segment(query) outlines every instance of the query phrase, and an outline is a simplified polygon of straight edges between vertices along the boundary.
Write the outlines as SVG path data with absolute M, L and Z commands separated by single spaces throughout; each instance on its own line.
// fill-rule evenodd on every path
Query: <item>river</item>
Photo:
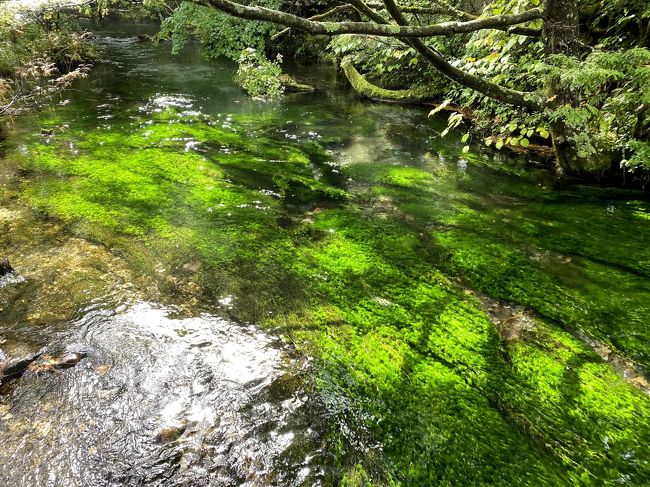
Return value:
M 290 94 L 278 101 L 251 100 L 232 82 L 235 64 L 204 59 L 193 45 L 172 57 L 169 45 L 141 42 L 135 34 L 155 33 L 155 26 L 120 24 L 95 29 L 104 60 L 48 110 L 16 120 L 0 150 L 0 257 L 8 255 L 16 273 L 0 278 L 0 347 L 3 360 L 45 350 L 23 375 L 0 385 L 0 483 L 10 486 L 366 485 L 371 479 L 380 485 L 543 485 L 600 484 L 647 485 L 650 480 L 650 390 L 645 372 L 650 364 L 650 199 L 640 191 L 561 183 L 535 161 L 510 158 L 476 143 L 466 155 L 456 134 L 440 138 L 446 120 L 427 118 L 427 110 L 358 100 L 329 66 L 287 67 L 301 81 L 318 87 L 315 93 Z M 51 365 L 68 351 L 84 358 L 66 369 Z

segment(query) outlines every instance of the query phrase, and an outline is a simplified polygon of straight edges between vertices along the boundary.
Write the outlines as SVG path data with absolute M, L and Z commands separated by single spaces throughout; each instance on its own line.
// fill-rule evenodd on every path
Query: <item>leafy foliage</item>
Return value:
M 493 30 L 474 33 L 456 62 L 457 66 L 472 74 L 476 74 L 507 87 L 521 90 L 546 92 L 550 102 L 554 102 L 551 86 L 571 93 L 577 104 L 562 104 L 544 112 L 535 113 L 498 103 L 471 90 L 460 87 L 445 90 L 444 96 L 457 105 L 473 107 L 472 132 L 482 134 L 486 144 L 500 149 L 505 146 L 518 146 L 527 147 L 532 143 L 547 143 L 550 139 L 550 123 L 561 121 L 570 129 L 569 141 L 575 148 L 578 156 L 588 162 L 584 169 L 588 171 L 601 171 L 608 168 L 611 160 L 620 160 L 623 167 L 630 171 L 650 169 L 650 160 L 647 156 L 650 121 L 647 114 L 650 103 L 650 51 L 640 47 L 620 49 L 621 37 L 602 39 L 597 49 L 592 49 L 583 59 L 558 55 L 545 57 L 542 39 L 515 35 Z M 602 22 L 603 16 L 626 11 L 630 14 L 626 22 L 645 17 L 643 12 L 632 13 L 626 2 L 606 2 L 607 8 L 593 22 Z M 494 2 L 485 8 L 493 12 L 518 11 L 518 2 Z M 450 128 L 460 128 L 457 120 L 450 118 Z M 606 46 L 611 46 L 618 41 L 617 50 L 605 50 Z M 608 31 L 616 33 L 619 23 Z
M 284 87 L 281 80 L 282 71 L 280 64 L 282 59 L 281 54 L 277 56 L 275 61 L 270 60 L 265 57 L 264 53 L 251 48 L 247 48 L 242 51 L 238 60 L 239 64 L 238 70 L 235 76 L 235 82 L 247 91 L 249 95 L 255 98 L 277 98 L 282 95 L 284 91 Z
M 216 10 L 189 2 L 182 2 L 162 24 L 158 38 L 170 38 L 172 42 L 172 49 L 173 53 L 179 53 L 191 36 L 197 40 L 208 57 L 214 58 L 225 56 L 234 60 L 238 60 L 242 51 L 247 48 L 264 51 L 266 39 L 279 28 L 267 23 L 247 21 L 234 18 Z M 277 0 L 264 0 L 263 5 L 269 8 L 278 8 L 281 3 Z
M 587 3 L 587 16 L 594 16 L 590 26 L 592 34 L 596 37 L 600 37 L 599 42 L 603 47 L 614 48 L 640 46 L 650 47 L 650 4 L 644 0 L 621 0 L 593 1 Z
M 539 65 L 538 70 L 550 78 L 557 79 L 567 89 L 576 93 L 581 102 L 578 106 L 563 105 L 557 108 L 551 116 L 552 120 L 562 119 L 572 130 L 574 143 L 583 157 L 595 156 L 601 153 L 618 151 L 623 155 L 621 164 L 629 170 L 639 168 L 650 169 L 650 159 L 642 157 L 650 132 L 650 121 L 647 116 L 647 108 L 650 103 L 650 51 L 642 47 L 618 52 L 593 51 L 583 61 L 563 56 L 554 56 L 547 64 Z
M 97 55 L 97 50 L 72 16 L 51 10 L 41 9 L 19 11 L 5 4 L 0 9 L 0 115 L 15 114 L 26 108 L 32 108 L 69 86 L 74 79 L 85 75 L 88 69 L 86 63 L 93 60 Z

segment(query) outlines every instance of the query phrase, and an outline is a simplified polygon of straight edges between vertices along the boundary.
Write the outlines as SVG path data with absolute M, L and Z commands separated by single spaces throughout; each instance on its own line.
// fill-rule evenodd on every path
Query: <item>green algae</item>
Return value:
M 641 439 L 650 433 L 648 420 L 650 413 L 645 395 L 630 392 L 628 385 L 606 364 L 581 342 L 549 325 L 540 323 L 535 332 L 524 340 L 509 345 L 506 350 L 515 378 L 511 385 L 511 404 L 521 409 L 518 415 L 522 423 L 529 421 L 526 428 L 541 440 L 569 465 L 574 465 L 576 469 L 571 478 L 574 482 L 599 483 L 604 480 L 642 485 L 648 477 L 647 451 Z M 521 393 L 528 390 L 528 397 Z
M 542 485 L 620 480 L 641 485 L 650 468 L 642 459 L 650 453 L 644 441 L 650 422 L 649 401 L 625 382 L 583 344 L 551 322 L 540 321 L 534 332 L 517 341 L 504 342 L 476 299 L 458 284 L 455 275 L 491 296 L 523 303 L 568 329 L 587 329 L 596 314 L 580 289 L 568 289 L 554 273 L 530 259 L 530 253 L 490 237 L 485 223 L 478 234 L 467 231 L 467 218 L 485 222 L 483 203 L 475 194 L 459 194 L 442 201 L 443 190 L 458 177 L 438 167 L 433 170 L 385 165 L 366 171 L 351 165 L 346 174 L 370 178 L 375 184 L 353 190 L 358 203 L 336 203 L 350 199 L 345 190 L 315 176 L 312 166 L 328 159 L 315 145 L 272 146 L 272 138 L 249 139 L 239 131 L 212 126 L 212 120 L 188 121 L 168 111 L 152 123 L 85 137 L 73 130 L 46 143 L 33 143 L 19 163 L 33 176 L 25 185 L 23 199 L 32 207 L 67 224 L 76 233 L 106 245 L 126 249 L 131 259 L 152 274 L 160 267 L 199 285 L 205 299 L 249 295 L 258 297 L 255 307 L 230 309 L 238 318 L 262 320 L 268 326 L 282 329 L 301 351 L 318 359 L 317 387 L 337 422 L 348 423 L 353 434 L 332 433 L 330 448 L 337 453 L 348 483 L 363 485 L 371 481 L 407 485 L 521 484 Z M 299 199 L 313 215 L 286 228 L 277 218 L 305 211 L 295 204 L 300 187 L 306 192 Z M 360 462 L 353 446 L 356 440 L 371 446 Z M 520 226 L 527 237 L 538 235 L 535 223 Z M 188 141 L 196 141 L 204 151 L 186 150 Z M 315 208 L 326 200 L 336 204 L 332 209 Z M 172 284 L 167 292 L 187 296 Z M 585 272 L 605 263 L 588 263 Z
M 212 273 L 225 266 L 233 272 L 242 261 L 251 261 L 253 256 L 262 256 L 281 232 L 277 219 L 287 201 L 300 204 L 347 197 L 343 190 L 313 176 L 313 165 L 327 159 L 317 147 L 308 144 L 303 152 L 299 147 L 274 143 L 267 137 L 250 138 L 231 129 L 216 127 L 213 119 L 183 120 L 183 114 L 166 111 L 149 119 L 154 123 L 100 130 L 87 134 L 70 129 L 44 143 L 31 143 L 28 153 L 16 156 L 24 171 L 40 175 L 26 185 L 23 197 L 30 206 L 69 225 L 78 234 L 112 247 L 126 247 L 130 252 L 142 254 L 143 246 L 129 244 L 129 238 L 137 237 L 146 243 L 150 256 L 141 258 L 151 261 L 157 256 L 165 257 L 162 262 L 148 264 L 149 269 L 155 266 L 166 268 L 188 264 L 177 262 L 192 254 L 199 263 L 198 276 L 205 275 L 205 291 L 215 294 L 229 294 L 226 288 L 209 289 Z M 262 259 L 252 271 L 264 273 Z
M 474 482 L 506 484 L 516 477 L 523 483 L 552 485 L 567 482 L 617 480 L 610 475 L 628 475 L 638 484 L 648 473 L 648 465 L 642 462 L 627 473 L 620 469 L 631 449 L 642 458 L 648 453 L 642 439 L 648 433 L 648 401 L 619 378 L 614 371 L 583 344 L 558 328 L 543 335 L 541 322 L 535 336 L 505 347 L 475 302 L 443 276 L 404 260 L 408 247 L 393 245 L 400 225 L 384 221 L 368 223 L 367 216 L 333 212 L 320 215 L 315 225 L 332 233 L 304 267 L 312 272 L 312 282 L 319 282 L 316 295 L 327 293 L 327 301 L 338 307 L 322 325 L 328 330 L 315 338 L 319 346 L 311 352 L 322 356 L 327 368 L 337 370 L 336 364 L 355 364 L 351 379 L 330 373 L 328 380 L 342 381 L 331 388 L 344 388 L 350 382 L 363 390 L 346 391 L 347 395 L 376 398 L 371 405 L 365 403 L 359 408 L 374 411 L 368 426 L 383 425 L 376 434 L 384 440 L 384 453 L 401 473 L 410 472 L 403 480 L 407 484 L 464 484 Z M 491 445 L 483 457 L 473 449 L 477 472 L 491 472 L 486 478 L 464 477 L 463 462 L 469 462 L 461 438 Z M 550 450 L 564 462 L 566 471 L 559 476 L 520 435 L 526 431 L 540 446 Z M 617 414 L 602 416 L 605 389 L 616 396 Z M 453 472 L 452 478 L 431 477 L 432 472 Z M 320 321 L 310 316 L 293 319 L 312 323 Z M 607 461 L 620 466 L 605 472 Z M 518 452 L 517 460 L 509 464 L 514 449 Z M 589 425 L 604 425 L 597 433 Z M 441 413 L 451 407 L 451 418 Z M 427 450 L 427 445 L 437 445 L 439 450 Z M 508 424 L 512 423 L 519 425 L 513 432 Z M 436 376 L 442 385 L 431 384 Z M 481 432 L 471 429 L 479 423 Z
M 625 194 L 613 191 L 606 197 L 602 191 L 592 190 L 577 194 L 549 190 L 542 186 L 528 185 L 524 194 L 521 183 L 500 173 L 490 173 L 490 191 L 475 186 L 476 182 L 465 174 L 456 174 L 408 167 L 409 178 L 396 179 L 390 175 L 393 167 L 379 166 L 370 175 L 376 183 L 370 190 L 379 203 L 389 201 L 393 215 L 419 225 L 435 242 L 435 252 L 441 261 L 435 265 L 449 273 L 459 276 L 471 287 L 491 296 L 523 304 L 570 330 L 579 330 L 594 338 L 604 341 L 648 368 L 648 344 L 650 340 L 647 323 L 650 283 L 646 266 L 650 255 L 645 239 L 650 229 L 642 223 L 633 226 L 629 220 L 637 215 L 640 202 L 626 201 Z M 616 235 L 617 243 L 612 246 L 611 235 Z M 412 173 L 420 171 L 420 182 Z M 430 184 L 420 183 L 434 177 Z M 353 166 L 351 173 L 359 173 Z
M 568 333 L 540 321 L 534 334 L 514 343 L 503 343 L 475 299 L 424 263 L 419 264 L 403 259 L 418 244 L 407 236 L 411 230 L 394 222 L 372 219 L 365 213 L 334 211 L 320 213 L 314 225 L 325 234 L 315 249 L 306 250 L 297 271 L 314 284 L 314 294 L 330 304 L 318 311 L 288 318 L 298 346 L 306 342 L 309 353 L 319 356 L 326 371 L 321 387 L 334 395 L 362 398 L 356 408 L 372 415 L 363 422 L 383 442 L 383 453 L 394 477 L 406 485 L 489 483 L 506 485 L 517 479 L 521 484 L 550 485 L 621 480 L 640 485 L 648 474 L 646 435 L 650 410 L 647 398 L 630 386 L 587 347 Z M 616 405 L 616 413 L 602 403 L 610 400 Z

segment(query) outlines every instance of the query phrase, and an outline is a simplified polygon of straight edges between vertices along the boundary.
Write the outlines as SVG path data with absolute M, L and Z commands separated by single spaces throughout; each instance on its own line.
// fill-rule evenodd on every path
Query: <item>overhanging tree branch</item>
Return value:
M 396 37 L 406 44 L 414 48 L 444 76 L 465 87 L 475 90 L 484 95 L 510 105 L 525 107 L 534 111 L 541 111 L 545 106 L 539 94 L 519 91 L 504 87 L 490 81 L 468 73 L 454 66 L 439 53 L 425 44 L 420 38 L 468 32 L 484 29 L 493 29 L 496 25 L 504 26 L 541 18 L 541 9 L 533 9 L 522 14 L 491 17 L 465 22 L 448 22 L 426 26 L 415 27 L 410 26 L 393 0 L 384 2 L 387 11 L 398 25 L 392 24 L 377 12 L 373 10 L 362 0 L 348 0 L 350 4 L 362 14 L 369 18 L 372 22 L 325 22 L 307 19 L 291 14 L 266 8 L 245 6 L 229 0 L 193 0 L 197 3 L 212 7 L 237 17 L 252 20 L 266 21 L 305 31 L 310 33 L 331 36 L 345 34 L 363 34 L 384 37 Z M 425 37 L 424 32 L 430 33 Z
M 479 77 L 460 70 L 447 61 L 442 55 L 428 46 L 419 38 L 412 39 L 400 39 L 406 44 L 414 48 L 444 76 L 461 85 L 477 91 L 489 97 L 514 106 L 522 106 L 537 111 L 543 109 L 543 105 L 538 94 L 518 91 L 503 87 Z M 389 23 L 381 15 L 368 7 L 363 0 L 350 0 L 350 3 L 372 20 L 382 24 Z M 406 23 L 405 19 L 394 2 L 390 2 L 386 9 L 396 21 Z
M 454 21 L 422 26 L 380 24 L 373 22 L 324 22 L 311 20 L 292 14 L 262 7 L 252 6 L 247 6 L 228 0 L 194 0 L 198 3 L 216 8 L 236 17 L 253 20 L 266 21 L 305 31 L 315 35 L 363 34 L 390 37 L 432 37 L 474 32 L 479 30 L 504 28 L 542 18 L 542 10 L 538 8 L 532 9 L 520 14 L 506 15 L 482 18 L 470 21 Z
M 506 88 L 474 75 L 465 72 L 457 68 L 450 63 L 439 53 L 428 46 L 419 38 L 412 38 L 405 41 L 414 48 L 437 69 L 440 73 L 463 86 L 473 89 L 493 99 L 512 105 L 525 107 L 535 111 L 540 111 L 544 107 L 537 94 L 518 91 Z M 399 24 L 403 26 L 409 23 L 393 0 L 383 0 L 389 15 Z
M 439 6 L 430 7 L 410 6 L 397 4 L 402 13 L 429 15 L 442 15 L 464 21 L 471 21 L 479 19 L 480 17 L 465 11 L 461 10 L 442 0 L 433 1 Z M 502 30 L 508 33 L 532 37 L 541 37 L 541 29 L 517 25 L 502 27 L 495 27 L 494 30 Z M 376 10 L 384 10 L 386 6 L 382 3 L 370 2 L 366 6 Z

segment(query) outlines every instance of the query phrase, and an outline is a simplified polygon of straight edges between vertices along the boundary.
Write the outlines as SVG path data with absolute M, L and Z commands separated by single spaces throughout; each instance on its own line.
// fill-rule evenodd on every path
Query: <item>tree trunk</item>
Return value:
M 542 35 L 546 56 L 558 54 L 575 57 L 579 56 L 581 48 L 579 41 L 579 17 L 578 2 L 574 0 L 547 0 L 544 12 Z M 575 145 L 570 139 L 571 130 L 562 119 L 551 123 L 551 132 L 554 150 L 556 155 L 556 167 L 558 174 L 572 173 L 577 174 L 584 173 L 593 165 L 593 161 L 589 161 L 579 158 Z M 551 109 L 566 105 L 577 107 L 578 94 L 561 86 L 559 80 L 555 79 L 549 81 L 549 100 L 551 100 Z
M 545 51 L 545 55 L 562 54 L 570 56 L 577 56 L 580 52 L 580 46 L 578 38 L 579 34 L 579 16 L 578 5 L 575 0 L 547 0 L 544 12 L 543 35 Z

